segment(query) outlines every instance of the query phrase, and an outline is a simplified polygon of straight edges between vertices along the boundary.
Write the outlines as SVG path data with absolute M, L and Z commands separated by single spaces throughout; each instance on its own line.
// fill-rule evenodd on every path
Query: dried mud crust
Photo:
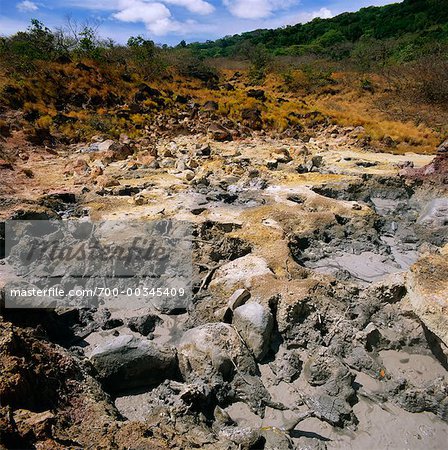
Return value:
M 147 155 L 136 143 L 132 155 L 114 161 L 114 155 L 93 152 L 54 155 L 51 166 L 35 163 L 36 177 L 27 181 L 31 191 L 3 195 L 3 217 L 76 219 L 86 214 L 95 219 L 146 220 L 169 218 L 189 221 L 193 229 L 194 255 L 194 302 L 185 310 L 145 309 L 126 311 L 104 309 L 41 311 L 2 310 L 0 346 L 1 384 L 0 443 L 4 448 L 134 448 L 211 449 L 380 448 L 443 448 L 448 430 L 448 376 L 444 293 L 447 254 L 446 187 L 438 178 L 429 180 L 397 174 L 406 157 L 419 168 L 429 164 L 431 158 L 414 155 L 399 156 L 368 153 L 352 148 L 347 161 L 339 134 L 337 147 L 329 137 L 305 142 L 258 137 L 225 143 L 209 143 L 204 135 L 159 141 L 157 157 Z M 41 184 L 49 170 L 62 170 Z M 118 156 L 122 158 L 120 147 L 107 144 Z

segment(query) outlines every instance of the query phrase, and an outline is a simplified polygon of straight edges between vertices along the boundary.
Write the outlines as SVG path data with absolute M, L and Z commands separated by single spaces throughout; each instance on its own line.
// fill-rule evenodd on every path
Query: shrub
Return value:
M 272 57 L 271 56 L 264 45 L 260 44 L 258 46 L 254 47 L 250 55 L 249 59 L 250 63 L 249 76 L 250 83 L 255 85 L 260 84 L 264 82 L 272 61 Z

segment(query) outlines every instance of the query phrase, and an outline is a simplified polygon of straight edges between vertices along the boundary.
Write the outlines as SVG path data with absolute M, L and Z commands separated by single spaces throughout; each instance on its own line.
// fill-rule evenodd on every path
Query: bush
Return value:
M 210 86 L 215 85 L 219 80 L 218 72 L 215 68 L 208 64 L 197 54 L 188 49 L 183 49 L 176 50 L 172 64 L 176 68 L 180 75 L 187 77 L 199 79 Z
M 250 83 L 254 85 L 263 84 L 270 67 L 272 61 L 272 57 L 264 45 L 260 44 L 253 48 L 250 54 L 249 59 L 250 63 L 249 76 Z
M 416 63 L 410 66 L 411 79 L 415 80 L 415 86 L 414 88 L 425 101 L 435 104 L 448 105 L 448 84 L 447 80 L 448 68 L 448 58 L 446 57 L 442 59 L 436 55 L 431 55 L 421 59 Z

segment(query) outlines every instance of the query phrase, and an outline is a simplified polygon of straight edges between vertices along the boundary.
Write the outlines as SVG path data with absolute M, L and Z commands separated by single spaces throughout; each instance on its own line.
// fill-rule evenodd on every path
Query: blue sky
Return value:
M 206 40 L 260 28 L 274 28 L 290 24 L 309 21 L 316 17 L 331 17 L 345 11 L 355 11 L 364 6 L 390 4 L 394 0 L 348 0 L 344 1 L 330 0 L 108 0 L 0 0 L 0 35 L 7 35 L 26 28 L 31 18 L 37 18 L 51 28 L 61 27 L 65 25 L 68 16 L 80 23 L 88 22 L 98 24 L 99 33 L 105 37 L 110 37 L 118 42 L 125 42 L 129 36 L 140 34 L 159 43 L 175 44 L 184 39 L 189 42 Z

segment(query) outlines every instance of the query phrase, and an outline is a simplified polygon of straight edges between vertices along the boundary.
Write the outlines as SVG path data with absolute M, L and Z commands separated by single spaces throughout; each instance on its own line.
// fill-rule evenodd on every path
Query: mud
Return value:
M 443 321 L 426 322 L 413 305 L 426 291 L 418 289 L 427 273 L 437 274 L 448 242 L 447 192 L 444 184 L 401 175 L 396 165 L 409 159 L 417 169 L 430 163 L 432 157 L 411 154 L 399 156 L 343 148 L 343 129 L 336 141 L 324 134 L 306 143 L 293 139 L 280 140 L 260 135 L 241 141 L 210 143 L 204 135 L 160 139 L 157 166 L 140 165 L 138 152 L 126 160 L 107 163 L 103 174 L 119 184 L 105 189 L 92 177 L 69 175 L 48 180 L 54 193 L 46 194 L 35 184 L 33 199 L 16 196 L 16 202 L 4 201 L 3 217 L 58 217 L 63 220 L 109 219 L 154 221 L 162 218 L 187 221 L 193 229 L 193 300 L 183 308 L 161 308 L 157 305 L 142 309 L 111 307 L 23 311 L 3 310 L 0 362 L 7 375 L 2 375 L 2 395 L 9 411 L 0 410 L 5 431 L 2 440 L 37 448 L 44 442 L 63 448 L 85 448 L 95 442 L 97 448 L 129 448 L 129 441 L 139 448 L 280 449 L 444 448 L 448 429 L 448 369 Z M 427 264 L 413 283 L 408 282 L 409 269 L 425 259 Z M 41 358 L 13 343 L 19 338 L 38 349 Z M 65 165 L 76 158 L 65 154 L 54 158 L 52 168 Z M 5 284 L 7 260 L 1 259 L 0 274 Z M 26 398 L 26 392 L 38 392 L 44 386 L 43 397 Z M 35 166 L 37 178 L 45 176 L 44 164 Z M 63 358 L 55 372 L 50 369 L 53 358 Z M 7 378 L 14 369 L 19 378 Z M 45 381 L 46 373 L 56 382 Z

